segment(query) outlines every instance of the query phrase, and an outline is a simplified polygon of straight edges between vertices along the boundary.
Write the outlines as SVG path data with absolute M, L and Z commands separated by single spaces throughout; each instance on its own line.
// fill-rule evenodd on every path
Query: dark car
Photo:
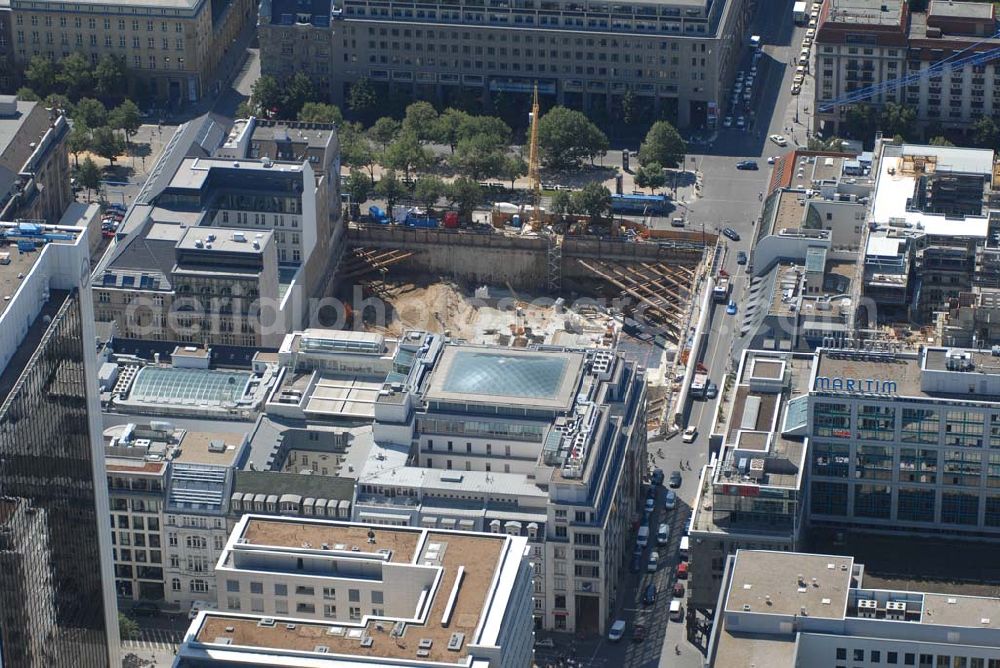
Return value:
M 756 161 L 750 160 L 745 160 L 737 163 L 736 168 L 739 170 L 757 170 L 759 169 L 758 165 Z
M 681 582 L 676 582 L 673 587 L 672 592 L 672 596 L 676 598 L 683 598 L 685 591 L 684 586 Z
M 675 470 L 671 472 L 669 479 L 669 487 L 674 488 L 680 488 L 682 481 L 682 476 L 680 472 Z
M 160 611 L 159 607 L 154 603 L 146 601 L 140 601 L 131 608 L 131 612 L 133 616 L 153 616 L 159 613 Z
M 643 605 L 651 605 L 655 603 L 656 599 L 656 586 L 651 583 L 646 588 L 642 597 L 642 601 Z
M 747 253 L 744 251 L 739 251 L 737 255 L 737 265 L 744 265 L 747 263 L 748 259 Z
M 634 555 L 630 564 L 630 572 L 635 573 L 639 573 L 642 568 L 643 561 L 641 553 L 638 555 Z
M 645 626 L 640 624 L 636 624 L 633 628 L 632 638 L 634 642 L 641 642 L 645 639 L 646 633 Z
M 653 471 L 651 479 L 653 485 L 658 486 L 663 484 L 665 476 L 664 471 L 658 468 Z
M 728 227 L 723 229 L 722 234 L 728 238 L 733 241 L 739 241 L 741 237 L 737 231 L 730 227 Z

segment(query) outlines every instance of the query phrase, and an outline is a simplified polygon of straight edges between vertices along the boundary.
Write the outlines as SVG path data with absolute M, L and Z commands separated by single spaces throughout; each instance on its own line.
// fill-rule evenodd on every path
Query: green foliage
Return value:
M 263 75 L 256 80 L 251 88 L 250 104 L 256 114 L 266 115 L 280 112 L 282 104 L 283 93 L 280 86 L 275 78 L 269 75 Z
M 515 187 L 516 179 L 528 174 L 528 166 L 526 161 L 519 155 L 511 155 L 505 157 L 502 166 L 501 173 L 503 178 L 510 181 L 512 191 Z
M 126 99 L 117 107 L 108 114 L 108 123 L 112 128 L 122 130 L 125 135 L 126 143 L 129 143 L 131 137 L 134 136 L 142 124 L 141 113 L 136 104 L 130 100 Z
M 433 208 L 441 197 L 445 196 L 448 191 L 448 187 L 441 178 L 433 175 L 426 175 L 417 180 L 414 189 L 414 198 L 427 209 Z
M 119 633 L 122 640 L 131 640 L 139 638 L 140 630 L 138 624 L 130 618 L 119 612 L 118 615 Z
M 68 113 L 72 112 L 73 106 L 68 98 L 64 95 L 57 93 L 50 93 L 44 100 L 46 107 L 63 110 Z
M 353 169 L 366 169 L 369 173 L 370 180 L 374 185 L 375 154 L 371 142 L 358 123 L 345 122 L 341 127 L 339 134 L 342 164 Z
M 449 186 L 447 190 L 447 196 L 452 205 L 456 208 L 461 218 L 466 221 L 470 220 L 475 207 L 482 201 L 483 192 L 477 181 L 465 175 L 456 179 Z
M 568 215 L 576 213 L 575 203 L 569 190 L 560 190 L 555 192 L 551 199 L 550 207 L 553 213 L 562 216 Z
M 395 140 L 401 129 L 401 124 L 397 121 L 389 117 L 380 117 L 368 130 L 368 134 L 372 141 L 381 147 L 381 150 L 384 154 L 389 144 Z
M 452 166 L 457 172 L 467 175 L 477 182 L 499 176 L 502 172 L 506 160 L 505 147 L 497 143 L 495 136 L 483 134 L 460 140 L 450 161 Z
M 29 62 L 24 73 L 25 79 L 29 87 L 46 95 L 54 90 L 57 86 L 59 74 L 59 70 L 55 63 L 47 57 L 41 56 L 33 56 Z
M 907 138 L 913 137 L 916 131 L 916 111 L 912 107 L 890 102 L 885 104 L 880 115 L 880 128 L 884 134 L 899 134 Z
M 126 149 L 123 140 L 115 134 L 113 130 L 107 126 L 103 126 L 93 130 L 91 137 L 91 150 L 96 154 L 108 160 L 113 165 L 117 157 Z
M 345 182 L 344 189 L 350 196 L 353 204 L 360 206 L 369 199 L 373 190 L 373 186 L 370 177 L 357 169 L 352 169 Z
M 91 144 L 90 129 L 83 123 L 78 121 L 73 123 L 69 134 L 67 138 L 67 149 L 74 157 L 74 163 L 79 167 L 79 162 L 78 158 L 79 154 L 90 150 Z
M 432 157 L 429 151 L 422 145 L 414 132 L 403 130 L 385 149 L 384 165 L 390 168 L 403 171 L 407 181 L 411 171 L 423 171 L 431 164 Z
M 459 128 L 464 120 L 468 115 L 466 112 L 452 108 L 448 108 L 438 116 L 435 126 L 435 140 L 440 143 L 448 145 L 454 154 L 459 138 Z
M 95 79 L 90 60 L 79 52 L 75 52 L 60 61 L 60 69 L 57 80 L 62 89 L 71 100 L 76 100 L 95 92 Z
M 654 192 L 656 190 L 665 186 L 667 179 L 661 164 L 655 161 L 641 165 L 635 175 L 635 184 L 640 188 L 647 188 Z
M 580 190 L 573 193 L 573 205 L 576 210 L 589 216 L 593 222 L 600 219 L 609 211 L 611 203 L 611 194 L 608 188 L 599 183 L 589 183 Z
M 390 216 L 397 201 L 408 194 L 406 187 L 398 178 L 395 170 L 387 170 L 376 184 L 374 190 L 376 196 L 386 201 L 387 211 Z
M 88 196 L 90 191 L 96 190 L 100 188 L 101 175 L 100 170 L 94 161 L 88 157 L 81 163 L 77 173 L 77 179 L 79 184 L 88 190 Z
M 78 123 L 82 123 L 89 128 L 98 128 L 108 123 L 108 112 L 104 104 L 98 100 L 90 98 L 83 98 L 76 104 L 73 115 L 73 120 Z
M 485 136 L 498 145 L 505 147 L 510 144 L 512 135 L 510 127 L 500 118 L 489 116 L 476 116 L 464 114 L 461 118 L 456 131 L 456 137 L 458 141 L 479 136 Z
M 312 82 L 306 74 L 299 70 L 285 85 L 280 103 L 280 117 L 288 119 L 296 118 L 306 103 L 315 101 L 315 90 Z
M 945 147 L 954 146 L 954 143 L 949 140 L 943 136 L 935 136 L 929 141 L 929 145 L 936 146 L 941 146 Z
M 119 94 L 126 89 L 126 69 L 124 57 L 106 54 L 99 61 L 94 70 L 93 78 L 96 92 L 103 96 L 111 96 Z
M 592 160 L 608 150 L 608 138 L 582 113 L 565 107 L 557 106 L 548 111 L 539 121 L 538 132 L 539 145 L 544 161 L 552 167 L 563 168 L 578 165 L 585 159 Z
M 347 104 L 349 109 L 365 121 L 374 115 L 377 101 L 376 93 L 370 81 L 366 78 L 362 78 L 351 85 L 348 94 Z
M 17 99 L 21 101 L 39 101 L 40 99 L 39 95 L 32 89 L 26 86 L 18 89 L 16 93 Z
M 1000 127 L 992 117 L 984 115 L 978 119 L 973 129 L 973 138 L 977 146 L 996 149 L 1000 148 Z
M 663 166 L 674 167 L 682 162 L 687 151 L 687 145 L 674 126 L 666 121 L 657 121 L 650 128 L 640 148 L 639 155 L 640 164 L 656 162 Z
M 108 54 L 104 56 L 94 66 L 89 58 L 80 53 L 72 53 L 57 63 L 44 56 L 34 56 L 25 69 L 25 79 L 29 87 L 41 97 L 47 97 L 54 93 L 62 95 L 71 102 L 87 97 L 122 98 L 127 88 L 127 73 L 124 58 Z
M 402 124 L 403 130 L 411 132 L 422 142 L 432 141 L 436 138 L 438 115 L 433 106 L 424 100 L 413 103 L 406 107 L 405 116 Z
M 327 123 L 339 125 L 343 122 L 343 117 L 339 108 L 335 105 L 318 102 L 306 102 L 298 112 L 298 120 L 303 122 L 322 123 Z

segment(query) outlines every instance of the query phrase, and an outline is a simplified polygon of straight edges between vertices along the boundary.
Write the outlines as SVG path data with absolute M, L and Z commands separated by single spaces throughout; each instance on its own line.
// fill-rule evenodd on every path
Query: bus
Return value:
M 612 194 L 611 208 L 613 213 L 623 213 L 653 215 L 661 215 L 666 213 L 668 197 L 664 194 L 657 195 L 627 194 L 620 195 Z

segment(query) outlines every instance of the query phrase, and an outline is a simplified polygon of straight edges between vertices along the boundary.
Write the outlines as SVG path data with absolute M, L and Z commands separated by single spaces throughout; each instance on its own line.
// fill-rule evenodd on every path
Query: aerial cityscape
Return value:
M 0 668 L 1000 668 L 1000 3 L 981 0 L 374 0 L 10 0 L 0 6 Z

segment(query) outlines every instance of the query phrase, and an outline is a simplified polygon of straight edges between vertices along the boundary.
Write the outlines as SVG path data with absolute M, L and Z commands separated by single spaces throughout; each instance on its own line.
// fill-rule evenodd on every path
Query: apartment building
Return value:
M 255 8 L 251 0 L 175 0 L 130 2 L 126 5 L 97 0 L 88 0 L 68 6 L 60 0 L 11 0 L 10 5 L 13 23 L 11 27 L 12 55 L 17 66 L 23 69 L 34 56 L 42 56 L 56 62 L 72 53 L 81 53 L 95 64 L 106 54 L 123 59 L 130 75 L 145 85 L 145 91 L 157 100 L 173 105 L 195 102 L 216 91 L 213 85 L 221 73 L 218 68 L 228 50 L 253 16 Z
M 428 4 L 399 1 L 387 5 L 369 0 L 265 0 L 261 6 L 258 27 L 260 37 L 262 72 L 282 79 L 304 71 L 339 104 L 343 104 L 352 83 L 367 78 L 381 91 L 448 104 L 469 93 L 486 103 L 498 96 L 529 98 L 535 84 L 545 100 L 597 113 L 617 113 L 627 92 L 642 109 L 682 126 L 715 128 L 740 57 L 746 49 L 751 3 L 744 1 L 674 0 L 660 3 L 551 0 L 531 0 L 522 3 L 440 2 Z
M 535 626 L 565 631 L 602 633 L 610 620 L 630 553 L 632 522 L 638 520 L 642 478 L 646 473 L 646 434 L 644 426 L 645 383 L 643 370 L 611 351 L 544 347 L 522 350 L 445 343 L 436 336 L 418 350 L 408 375 L 387 379 L 375 400 L 374 445 L 357 469 L 358 486 L 353 508 L 355 521 L 502 533 L 528 537 L 533 571 Z
M 325 124 L 259 122 L 254 118 L 238 121 L 228 131 L 221 120 L 209 115 L 184 124 L 172 138 L 119 229 L 115 242 L 96 270 L 95 290 L 98 320 L 115 322 L 122 338 L 276 348 L 286 333 L 305 326 L 310 317 L 310 299 L 328 294 L 343 245 L 339 198 L 339 151 L 334 126 Z
M 723 592 L 709 643 L 705 665 L 711 668 L 750 665 L 790 668 L 797 666 L 856 666 L 866 668 L 888 666 L 947 666 L 955 668 L 996 668 L 1000 663 L 1000 598 L 930 593 L 913 588 L 901 592 L 865 586 L 865 568 L 849 556 L 741 550 L 727 562 Z
M 101 443 L 93 315 L 89 289 L 89 245 L 85 232 L 74 228 L 6 223 L 0 225 L 0 283 L 6 296 L 0 307 L 0 504 L 0 664 L 31 668 L 60 665 L 106 668 L 121 665 L 111 557 L 111 535 L 103 453 Z
M 220 580 L 219 612 L 200 612 L 186 634 L 175 665 L 179 667 L 245 666 L 315 666 L 319 668 L 431 666 L 481 666 L 485 668 L 526 668 L 531 665 L 533 641 L 530 616 L 531 566 L 526 557 L 526 538 L 514 536 L 338 522 L 308 518 L 277 518 L 247 515 L 238 522 L 215 569 Z
M 995 58 L 972 59 L 955 68 L 935 68 L 935 63 L 949 59 L 961 59 L 1000 48 L 994 7 L 989 3 L 931 0 L 925 12 L 911 12 L 907 2 L 899 0 L 828 0 L 823 5 L 816 35 L 815 96 L 814 130 L 830 137 L 841 131 L 850 102 L 837 102 L 855 91 L 899 79 L 899 85 L 886 86 L 864 101 L 878 106 L 890 102 L 901 104 L 916 111 L 918 123 L 946 129 L 970 129 L 980 116 L 996 116 L 1000 111 L 1000 69 Z
M 214 565 L 228 537 L 226 518 L 236 469 L 242 465 L 248 449 L 246 433 L 234 431 L 198 431 L 175 428 L 171 422 L 161 420 L 143 424 L 130 423 L 107 429 L 108 485 L 110 495 L 117 594 L 120 599 L 153 601 L 186 611 L 194 601 L 214 601 L 216 597 Z

